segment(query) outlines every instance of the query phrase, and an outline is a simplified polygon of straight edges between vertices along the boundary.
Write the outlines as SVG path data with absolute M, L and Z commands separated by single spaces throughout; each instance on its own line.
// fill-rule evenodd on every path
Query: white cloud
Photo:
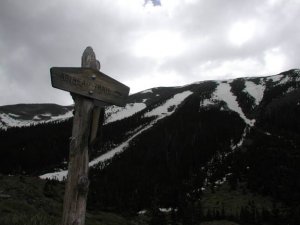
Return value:
M 254 37 L 256 29 L 257 23 L 256 25 L 255 21 L 251 20 L 252 21 L 248 21 L 242 22 L 244 21 L 239 21 L 233 24 L 230 29 L 229 32 L 228 36 L 231 43 L 235 45 L 240 46 L 251 40 Z
M 133 79 L 125 80 L 125 83 L 131 87 L 130 94 L 134 93 L 151 88 L 155 87 L 164 86 L 180 86 L 186 83 L 186 78 L 176 73 L 176 71 L 163 71 L 165 72 L 159 71 L 155 71 L 155 70 L 150 73 L 145 74 L 142 76 L 137 76 Z
M 208 61 L 208 62 L 201 65 L 195 69 L 194 73 L 198 73 L 198 76 L 203 79 L 203 78 L 214 79 L 227 79 L 239 77 L 243 76 L 254 75 L 252 76 L 258 75 L 263 67 L 263 65 L 258 60 L 251 58 L 247 58 L 245 59 L 240 59 L 224 61 Z
M 284 2 L 285 1 L 287 0 L 268 0 L 268 2 L 267 0 L 268 4 L 272 6 L 280 4 Z
M 133 48 L 133 53 L 138 57 L 149 57 L 154 58 L 159 60 L 163 59 L 167 57 L 175 57 L 179 55 L 184 51 L 185 47 L 185 43 L 180 34 L 175 32 L 162 30 L 152 31 L 147 33 L 143 33 L 139 35 Z
M 270 73 L 279 73 L 283 71 L 285 67 L 286 63 L 286 57 L 279 48 L 274 48 L 265 52 L 264 60 L 265 62 L 265 71 L 267 71 Z

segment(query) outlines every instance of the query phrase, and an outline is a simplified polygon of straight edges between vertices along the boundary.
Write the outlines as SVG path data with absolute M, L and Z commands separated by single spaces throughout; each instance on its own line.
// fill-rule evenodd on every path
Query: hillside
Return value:
M 130 96 L 124 108 L 113 106 L 106 107 L 105 120 L 102 136 L 91 151 L 90 172 L 91 183 L 88 203 L 93 209 L 135 214 L 144 210 L 151 212 L 163 221 L 167 219 L 155 213 L 157 209 L 166 210 L 175 217 L 171 220 L 186 224 L 197 224 L 202 220 L 225 219 L 244 224 L 284 224 L 288 222 L 295 225 L 299 223 L 300 201 L 300 118 L 300 70 L 290 70 L 277 75 L 266 77 L 250 77 L 219 81 L 204 81 L 180 87 L 161 87 L 149 89 Z M 63 180 L 66 175 L 66 163 L 68 156 L 68 139 L 71 135 L 71 124 L 72 108 L 53 105 L 0 106 L 0 129 L 0 173 L 7 174 L 41 175 L 43 179 L 47 178 Z

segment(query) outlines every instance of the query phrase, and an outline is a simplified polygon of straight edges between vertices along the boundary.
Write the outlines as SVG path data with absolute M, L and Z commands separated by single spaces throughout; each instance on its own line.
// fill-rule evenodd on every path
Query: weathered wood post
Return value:
M 89 159 L 88 154 L 90 131 L 94 105 L 93 100 L 85 98 L 76 94 L 72 94 L 75 103 L 74 107 L 75 113 L 74 113 L 72 133 L 69 156 L 69 162 L 67 182 L 66 184 L 63 211 L 62 225 L 83 225 L 85 222 L 86 206 L 86 202 L 89 184 L 88 173 L 88 167 Z M 81 66 L 84 67 L 90 67 L 96 69 L 96 61 L 95 56 L 90 48 L 88 48 L 83 52 Z
M 91 47 L 87 47 L 83 54 L 81 68 L 70 68 L 64 67 L 60 68 L 54 67 L 50 69 L 52 86 L 64 90 L 71 92 L 75 103 L 74 108 L 75 112 L 73 120 L 72 136 L 70 143 L 68 174 L 66 183 L 63 210 L 62 225 L 85 225 L 86 203 L 89 186 L 88 171 L 88 166 L 89 160 L 88 153 L 90 145 L 95 140 L 99 123 L 99 116 L 103 108 L 95 105 L 114 104 L 123 106 L 128 95 L 129 91 L 128 87 L 100 72 L 100 64 L 96 59 L 95 55 Z

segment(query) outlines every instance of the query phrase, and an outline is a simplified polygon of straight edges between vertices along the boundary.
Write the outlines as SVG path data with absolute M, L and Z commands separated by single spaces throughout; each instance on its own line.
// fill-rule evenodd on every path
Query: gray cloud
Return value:
M 28 0 L 24 2 L 16 0 L 2 0 L 0 6 L 0 105 L 28 102 L 52 102 L 62 104 L 71 104 L 70 94 L 51 88 L 49 69 L 53 66 L 80 66 L 80 57 L 86 46 L 92 46 L 102 65 L 103 72 L 129 85 L 134 92 L 151 87 L 148 85 L 167 86 L 176 83 L 184 84 L 205 79 L 216 79 L 237 76 L 257 74 L 270 74 L 280 72 L 287 69 L 299 67 L 300 30 L 296 20 L 299 16 L 300 3 L 296 0 L 259 0 L 247 1 L 233 0 L 225 2 L 218 0 L 203 1 L 181 0 L 161 0 L 161 6 L 154 7 L 150 4 L 143 8 L 144 0 L 121 1 L 123 0 L 110 1 L 82 0 L 48 1 Z M 241 34 L 249 32 L 244 27 L 249 24 L 249 30 L 254 29 L 249 38 L 241 44 L 236 44 L 237 37 L 229 34 L 235 24 L 239 24 L 238 29 L 242 29 Z M 170 40 L 156 39 L 152 42 L 145 37 L 162 31 L 167 32 L 166 36 L 175 35 Z M 142 40 L 145 46 L 141 49 L 135 46 Z M 154 51 L 147 56 L 147 50 Z M 168 49 L 163 49 L 165 45 L 170 45 Z M 175 48 L 174 54 L 168 54 L 168 50 L 172 53 Z M 157 57 L 152 56 L 157 50 Z M 175 42 L 177 34 L 179 43 Z

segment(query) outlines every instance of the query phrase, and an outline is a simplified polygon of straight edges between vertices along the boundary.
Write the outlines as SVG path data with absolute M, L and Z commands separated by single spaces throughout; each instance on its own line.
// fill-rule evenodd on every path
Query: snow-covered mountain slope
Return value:
M 18 104 L 14 105 L 0 106 L 0 129 L 5 130 L 12 127 L 26 127 L 40 124 L 44 123 L 57 122 L 62 122 L 69 119 L 73 116 L 73 106 L 62 106 L 54 104 Z M 167 88 L 162 87 L 158 88 L 154 88 L 129 96 L 127 103 L 125 107 L 111 106 L 107 106 L 105 112 L 105 118 L 106 116 L 105 124 L 109 123 L 129 117 L 140 111 L 144 109 L 149 105 L 156 103 L 165 99 L 178 92 L 180 90 L 177 88 Z
M 225 103 L 229 110 L 233 111 L 238 113 L 240 117 L 244 120 L 247 125 L 253 126 L 255 121 L 253 120 L 248 119 L 244 114 L 236 98 L 232 92 L 231 93 L 231 88 L 230 83 L 224 82 L 219 82 L 217 83 L 217 87 L 216 89 L 210 98 L 206 99 L 204 99 L 202 103 L 201 101 L 200 107 L 205 107 L 213 105 L 218 102 L 222 101 Z M 244 89 L 245 92 L 248 93 L 247 90 Z
M 184 91 L 184 92 L 176 94 L 161 105 L 144 114 L 143 117 L 154 117 L 156 118 L 146 125 L 141 128 L 122 143 L 116 147 L 110 150 L 106 153 L 92 160 L 89 164 L 90 167 L 94 166 L 102 162 L 102 163 L 112 158 L 116 155 L 124 151 L 129 146 L 130 142 L 139 135 L 151 128 L 157 122 L 165 117 L 170 116 L 176 109 L 187 97 L 194 92 L 188 91 Z M 133 115 L 132 111 L 133 112 L 137 112 L 140 107 L 138 106 L 135 108 L 133 103 L 131 108 L 127 107 L 128 103 L 123 110 L 121 109 L 108 117 L 108 121 L 111 122 L 116 121 L 113 118 L 123 119 L 128 117 L 128 115 Z M 66 178 L 67 174 L 67 170 L 61 170 L 61 171 L 49 173 L 40 176 L 40 178 L 45 179 L 53 179 L 62 180 Z M 123 111 L 125 113 L 119 113 Z M 122 115 L 123 117 L 119 116 Z
M 95 158 L 90 162 L 90 166 L 94 166 L 105 161 L 110 160 L 116 155 L 129 148 L 131 142 L 137 139 L 161 120 L 173 114 L 183 102 L 192 96 L 200 96 L 199 107 L 198 111 L 209 111 L 213 109 L 218 109 L 223 112 L 233 113 L 240 118 L 244 127 L 241 131 L 236 141 L 232 140 L 228 146 L 232 150 L 242 146 L 251 128 L 255 127 L 256 119 L 254 115 L 259 116 L 261 110 L 261 104 L 267 104 L 275 99 L 268 99 L 268 94 L 277 88 L 282 89 L 281 95 L 299 90 L 299 70 L 293 70 L 288 73 L 285 73 L 273 76 L 252 78 L 251 77 L 225 81 L 202 82 L 175 88 L 155 88 L 140 92 L 130 97 L 130 101 L 124 108 L 113 106 L 106 107 L 106 118 L 105 125 L 131 118 L 138 120 L 142 118 L 153 118 L 147 124 L 140 124 L 132 129 L 125 132 L 128 134 L 121 142 L 115 144 L 103 154 Z M 40 176 L 43 178 L 50 178 L 63 179 L 66 175 L 66 170 L 50 173 Z M 265 92 L 267 94 L 265 99 Z
M 72 117 L 72 106 L 61 106 L 53 104 L 19 104 L 17 105 L 0 106 L 0 129 L 6 129 L 12 127 L 19 127 L 35 125 L 43 123 L 64 121 Z M 137 113 L 158 102 L 162 101 L 175 94 L 180 92 L 180 90 L 196 89 L 207 82 L 199 82 L 194 84 L 183 86 L 185 87 L 154 88 L 143 91 L 130 96 L 125 107 L 109 106 L 105 108 L 106 118 L 105 123 L 109 123 L 129 117 Z M 252 108 L 258 107 L 263 98 L 266 88 L 270 89 L 272 87 L 283 87 L 294 81 L 294 84 L 285 89 L 285 93 L 290 93 L 298 88 L 297 84 L 300 80 L 299 76 L 300 70 L 296 69 L 272 76 L 267 77 L 249 78 L 240 78 L 242 87 L 241 91 L 253 101 Z M 232 91 L 232 84 L 236 80 L 229 80 L 227 81 L 216 81 L 217 87 L 211 95 L 201 100 L 200 106 L 203 107 L 211 106 L 221 101 L 226 102 L 228 109 L 237 112 L 249 126 L 255 122 L 244 115 L 241 107 L 236 99 L 236 95 Z
M 185 104 L 185 102 L 198 101 L 194 108 L 189 109 L 191 112 L 206 115 L 206 113 L 218 112 L 225 116 L 234 118 L 238 123 L 235 133 L 235 137 L 230 137 L 226 148 L 233 149 L 242 146 L 249 132 L 259 126 L 263 126 L 265 113 L 272 111 L 274 105 L 282 104 L 284 98 L 286 102 L 291 102 L 296 108 L 300 106 L 300 101 L 297 97 L 299 92 L 300 79 L 299 70 L 291 70 L 277 75 L 266 77 L 249 77 L 230 80 L 218 81 L 205 81 L 179 87 L 161 87 L 149 89 L 129 96 L 125 107 L 108 106 L 105 110 L 105 118 L 104 129 L 108 135 L 110 131 L 115 134 L 106 138 L 93 155 L 90 166 L 95 166 L 108 160 L 130 148 L 131 144 L 135 142 L 148 133 L 161 123 L 178 112 Z M 52 104 L 35 104 L 27 105 L 24 104 L 20 105 L 4 106 L 0 107 L 0 128 L 4 130 L 13 127 L 28 127 L 42 123 L 57 122 L 63 122 L 72 117 L 72 106 L 65 107 Z M 59 173 L 50 171 L 42 177 L 52 177 L 63 178 L 64 171 Z M 179 123 L 185 121 L 184 115 Z M 264 132 L 270 133 L 270 129 Z M 64 157 L 61 162 L 65 161 Z M 59 170 L 66 168 L 62 167 Z
M 72 110 L 73 112 L 73 106 L 63 106 L 52 104 L 20 104 L 16 105 L 0 106 L 0 129 L 7 129 L 11 127 L 25 127 L 39 124 L 44 123 L 56 122 L 65 121 L 73 116 Z

